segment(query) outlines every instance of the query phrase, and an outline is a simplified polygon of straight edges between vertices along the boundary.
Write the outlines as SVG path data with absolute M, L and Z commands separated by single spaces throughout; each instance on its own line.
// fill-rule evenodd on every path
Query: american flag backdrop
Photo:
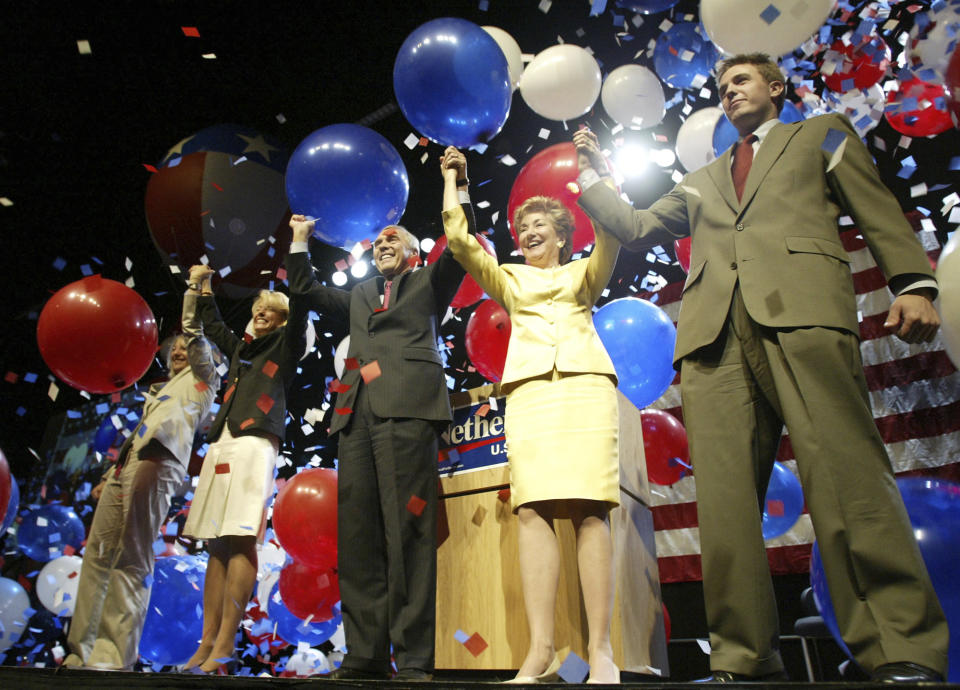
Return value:
M 861 351 L 874 415 L 897 475 L 923 474 L 960 481 L 960 375 L 948 357 L 939 336 L 930 344 L 910 345 L 887 333 L 882 326 L 893 297 L 857 229 L 841 229 L 840 238 L 850 256 L 860 318 Z M 650 485 L 661 583 L 701 580 L 695 477 L 686 476 L 671 486 Z M 768 557 L 773 574 L 799 573 L 808 571 L 810 552 L 815 535 L 806 511 L 788 533 L 767 542 Z M 680 306 L 682 282 L 669 284 L 657 292 L 638 295 L 660 306 L 676 322 Z M 920 215 L 915 213 L 908 216 L 933 263 L 940 254 L 940 245 L 932 229 L 926 229 Z M 652 405 L 682 419 L 678 376 L 661 398 Z M 786 429 L 776 458 L 796 473 L 796 464 Z

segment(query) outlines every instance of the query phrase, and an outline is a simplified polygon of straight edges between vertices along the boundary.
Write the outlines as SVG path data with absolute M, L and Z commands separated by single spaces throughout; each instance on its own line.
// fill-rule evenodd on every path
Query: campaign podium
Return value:
M 509 477 L 503 435 L 503 414 L 506 404 L 495 383 L 450 396 L 455 418 L 441 443 L 436 642 L 437 669 L 516 669 L 522 663 L 529 641 L 517 555 L 517 517 L 512 513 L 509 495 Z M 623 671 L 669 676 L 653 526 L 639 412 L 618 390 L 621 505 L 611 512 L 616 590 L 611 630 L 615 660 Z M 563 658 L 570 651 L 587 660 L 587 622 L 579 585 L 574 532 L 569 519 L 557 519 L 554 526 L 561 543 L 561 568 L 556 617 L 556 647 Z

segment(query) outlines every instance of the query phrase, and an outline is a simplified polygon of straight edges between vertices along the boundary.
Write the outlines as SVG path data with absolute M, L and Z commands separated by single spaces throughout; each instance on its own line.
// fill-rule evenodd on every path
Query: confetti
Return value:
M 580 684 L 584 682 L 589 672 L 589 664 L 575 653 L 570 652 L 561 665 L 558 673 L 559 677 L 567 683 L 576 684 Z
M 77 43 L 78 53 L 82 55 L 88 55 L 92 53 L 91 46 L 89 40 L 82 39 L 75 42 Z
M 360 368 L 361 376 L 365 384 L 369 384 L 372 381 L 381 376 L 382 372 L 378 363 L 379 362 L 375 360 Z
M 268 360 L 264 365 L 261 370 L 267 377 L 273 378 L 279 367 L 275 362 Z
M 473 524 L 477 526 L 481 526 L 486 514 L 486 509 L 482 506 L 478 506 L 471 520 Z
M 185 37 L 189 37 L 200 38 L 199 30 L 195 27 L 182 26 L 181 28 L 182 32 Z
M 488 646 L 485 640 L 477 633 L 473 633 L 463 644 L 466 649 L 475 657 L 479 656 Z
M 414 494 L 409 500 L 405 508 L 412 514 L 416 516 L 421 516 L 427 502 Z

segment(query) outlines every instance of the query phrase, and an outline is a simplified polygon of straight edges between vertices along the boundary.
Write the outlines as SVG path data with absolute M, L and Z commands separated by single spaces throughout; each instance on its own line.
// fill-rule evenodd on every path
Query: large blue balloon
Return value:
M 896 479 L 926 567 L 951 631 L 948 653 L 949 666 L 947 682 L 960 683 L 960 635 L 954 634 L 960 627 L 960 560 L 960 483 L 921 477 L 907 477 Z M 818 548 L 815 543 L 811 565 L 811 582 L 820 612 L 836 641 L 849 656 L 849 651 L 841 638 L 824 576 Z
M 342 616 L 339 611 L 339 605 L 334 609 L 335 615 L 330 620 L 323 622 L 311 621 L 307 623 L 290 612 L 283 603 L 279 595 L 279 580 L 271 590 L 267 612 L 270 619 L 275 622 L 278 636 L 290 643 L 296 645 L 301 642 L 306 642 L 312 647 L 317 646 L 330 639 L 342 621 Z
M 466 147 L 491 140 L 502 128 L 508 116 L 512 92 L 506 58 L 498 44 L 485 30 L 469 21 L 457 18 L 440 18 L 428 22 L 415 29 L 404 41 L 395 60 L 393 78 L 397 102 L 408 121 L 423 135 L 439 144 Z
M 23 517 L 17 533 L 18 544 L 25 554 L 36 561 L 46 562 L 64 555 L 64 548 L 69 546 L 79 551 L 85 537 L 85 529 L 83 523 L 74 511 L 69 507 L 57 504 L 49 504 L 29 511 Z
M 287 197 L 292 211 L 316 219 L 315 234 L 328 244 L 349 249 L 358 242 L 373 239 L 384 226 L 398 223 L 405 209 L 409 192 L 407 173 L 399 153 L 383 136 L 365 127 L 352 124 L 335 124 L 314 131 L 300 143 L 290 158 L 285 179 Z
M 202 606 L 206 560 L 198 556 L 187 555 L 166 557 L 156 561 L 147 615 L 139 646 L 140 655 L 152 663 L 164 665 L 179 665 L 188 661 L 196 649 L 202 634 Z
M 762 519 L 762 530 L 764 539 L 772 539 L 786 533 L 796 522 L 802 512 L 804 501 L 801 485 L 798 479 L 786 466 L 779 462 L 775 462 L 773 468 L 765 495 L 764 507 Z
M 655 70 L 660 79 L 672 87 L 682 89 L 699 88 L 706 83 L 719 57 L 719 52 L 709 39 L 700 24 L 695 22 L 679 22 L 658 37 L 654 49 L 653 58 Z
M 618 387 L 637 408 L 642 409 L 658 399 L 673 381 L 675 374 L 672 364 L 672 360 L 676 337 L 676 328 L 667 314 L 649 301 L 633 298 L 623 298 L 611 301 L 596 311 L 593 318 L 595 327 L 614 365 L 619 381 Z
M 678 0 L 617 0 L 616 5 L 620 8 L 645 14 L 651 14 L 663 11 L 672 7 L 677 4 Z
M 739 137 L 737 130 L 724 114 L 719 119 L 716 124 L 713 136 L 713 142 L 714 154 L 718 157 L 737 141 Z M 792 102 L 785 100 L 779 118 L 780 122 L 789 123 L 802 121 L 804 117 L 800 111 Z
M 20 498 L 18 484 L 11 473 L 10 478 L 11 486 L 10 495 L 5 515 L 3 519 L 2 525 L 0 525 L 0 538 L 1 540 L 6 531 L 13 523 L 15 519 L 19 505 Z

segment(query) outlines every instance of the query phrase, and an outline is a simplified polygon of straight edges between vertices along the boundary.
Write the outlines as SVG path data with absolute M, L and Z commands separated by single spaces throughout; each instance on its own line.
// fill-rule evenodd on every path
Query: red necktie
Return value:
M 745 183 L 749 173 L 752 163 L 754 154 L 753 149 L 753 142 L 757 140 L 756 136 L 752 134 L 746 137 L 738 144 L 734 154 L 734 160 L 732 170 L 732 174 L 734 186 L 738 200 L 741 200 L 743 194 Z
M 392 284 L 391 280 L 385 281 L 384 290 L 382 309 L 386 309 L 388 307 Z

